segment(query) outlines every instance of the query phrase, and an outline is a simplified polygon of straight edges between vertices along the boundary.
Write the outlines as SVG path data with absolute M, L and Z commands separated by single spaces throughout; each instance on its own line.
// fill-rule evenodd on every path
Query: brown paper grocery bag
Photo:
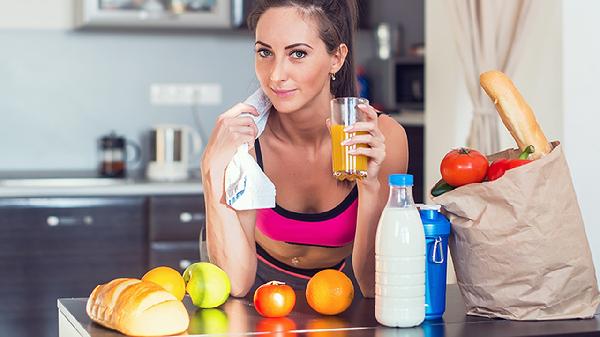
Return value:
M 454 263 L 458 284 L 466 304 L 468 314 L 517 320 L 544 320 L 593 317 L 600 301 L 595 272 L 581 214 L 562 147 L 557 141 L 552 152 L 540 159 L 506 172 L 504 176 L 495 181 L 466 185 L 437 197 L 432 198 L 434 202 L 442 205 L 452 224 L 452 233 L 449 244 Z M 516 158 L 519 150 L 507 150 L 488 158 Z

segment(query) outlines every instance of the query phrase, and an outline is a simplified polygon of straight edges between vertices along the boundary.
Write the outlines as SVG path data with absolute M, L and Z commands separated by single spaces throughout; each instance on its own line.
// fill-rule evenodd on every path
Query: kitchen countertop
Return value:
M 239 335 L 277 336 L 366 337 L 370 336 L 385 337 L 414 336 L 440 337 L 477 336 L 495 337 L 506 336 L 541 336 L 550 335 L 573 336 L 600 336 L 600 316 L 585 320 L 569 320 L 534 322 L 522 322 L 485 318 L 465 315 L 464 303 L 456 285 L 449 285 L 447 293 L 447 309 L 443 319 L 426 321 L 418 327 L 406 329 L 397 329 L 380 326 L 376 321 L 374 315 L 374 300 L 356 296 L 350 308 L 339 316 L 321 316 L 308 307 L 303 292 L 296 292 L 297 304 L 292 313 L 287 318 L 273 319 L 262 318 L 253 308 L 251 298 L 240 299 L 232 298 L 218 309 L 198 309 L 193 306 L 187 296 L 184 301 L 190 315 L 191 322 L 187 333 L 192 336 Z M 92 322 L 85 312 L 86 298 L 58 299 L 59 323 L 59 337 L 111 337 L 124 336 L 115 331 L 104 328 Z
M 188 179 L 181 181 L 167 181 L 163 182 L 151 181 L 144 177 L 143 172 L 135 171 L 128 173 L 127 178 L 99 178 L 94 171 L 17 171 L 15 172 L 0 172 L 0 197 L 46 197 L 87 196 L 113 196 L 146 195 L 201 194 L 203 190 L 199 172 L 192 173 Z

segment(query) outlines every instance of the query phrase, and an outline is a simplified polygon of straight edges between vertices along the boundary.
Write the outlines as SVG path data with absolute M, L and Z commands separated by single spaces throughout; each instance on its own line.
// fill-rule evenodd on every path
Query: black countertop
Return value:
M 278 336 L 363 337 L 373 336 L 382 337 L 417 336 L 437 337 L 480 336 L 490 337 L 511 336 L 600 336 L 600 318 L 598 314 L 591 319 L 583 320 L 535 321 L 522 322 L 485 318 L 465 315 L 464 303 L 456 285 L 449 285 L 447 293 L 447 308 L 443 319 L 425 322 L 418 327 L 406 329 L 388 328 L 377 324 L 374 315 L 374 300 L 356 296 L 350 308 L 339 316 L 323 316 L 316 313 L 307 305 L 303 292 L 297 292 L 297 305 L 288 317 L 276 319 L 261 317 L 254 309 L 250 298 L 239 299 L 231 298 L 222 306 L 216 309 L 199 309 L 193 306 L 187 296 L 184 301 L 191 319 L 188 335 L 202 335 L 206 336 L 223 335 L 239 335 L 256 334 L 260 336 Z M 79 333 L 82 337 L 114 337 L 123 335 L 91 322 L 85 311 L 86 299 L 58 299 L 59 311 Z

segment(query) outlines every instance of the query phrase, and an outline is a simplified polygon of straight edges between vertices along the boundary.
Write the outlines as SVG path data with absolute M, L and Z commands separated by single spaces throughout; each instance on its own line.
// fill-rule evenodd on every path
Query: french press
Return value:
M 127 172 L 126 168 L 128 160 L 127 149 L 127 145 L 131 146 L 134 150 L 134 157 L 129 161 L 135 161 L 139 160 L 140 154 L 140 149 L 138 145 L 131 141 L 126 140 L 123 136 L 118 136 L 113 130 L 111 133 L 100 138 L 99 143 L 99 156 L 100 160 L 99 165 L 99 175 L 102 177 L 118 178 L 125 177 Z

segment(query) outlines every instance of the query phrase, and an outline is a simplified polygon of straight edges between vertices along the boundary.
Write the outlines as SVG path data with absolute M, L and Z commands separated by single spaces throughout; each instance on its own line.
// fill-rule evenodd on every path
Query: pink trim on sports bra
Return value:
M 257 209 L 256 214 L 256 227 L 264 234 L 273 240 L 296 244 L 329 247 L 339 247 L 349 244 L 354 240 L 358 206 L 358 190 L 356 185 L 343 201 L 330 211 L 319 213 L 300 213 L 288 211 L 276 204 L 275 208 L 269 209 Z M 263 170 L 262 155 L 258 138 L 255 142 L 255 147 L 257 162 Z

